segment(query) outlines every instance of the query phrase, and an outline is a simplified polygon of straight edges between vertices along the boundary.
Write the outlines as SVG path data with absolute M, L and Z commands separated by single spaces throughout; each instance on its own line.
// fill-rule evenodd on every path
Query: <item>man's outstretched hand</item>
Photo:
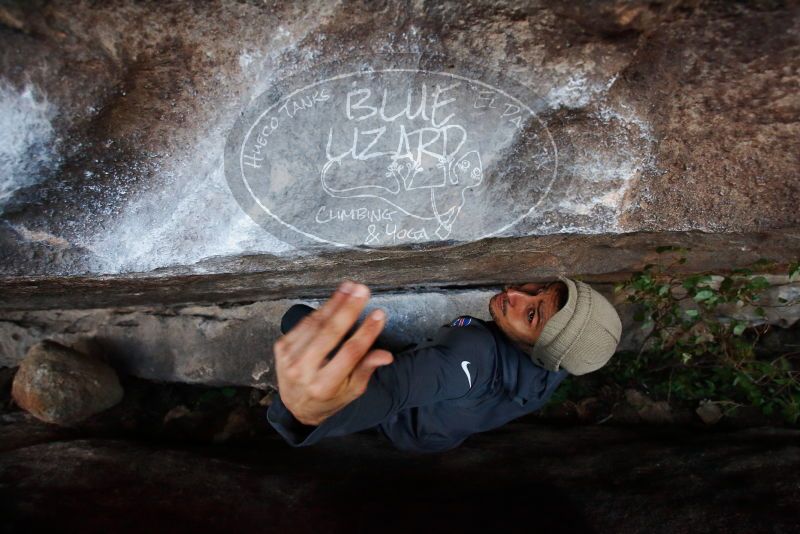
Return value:
M 370 378 L 377 367 L 392 363 L 394 357 L 386 350 L 369 350 L 384 327 L 386 316 L 382 310 L 374 310 L 329 361 L 326 357 L 353 326 L 368 300 L 370 293 L 366 286 L 345 281 L 324 305 L 307 316 L 293 329 L 276 341 L 274 350 L 279 391 L 284 406 L 302 423 L 308 425 L 318 425 L 364 393 Z

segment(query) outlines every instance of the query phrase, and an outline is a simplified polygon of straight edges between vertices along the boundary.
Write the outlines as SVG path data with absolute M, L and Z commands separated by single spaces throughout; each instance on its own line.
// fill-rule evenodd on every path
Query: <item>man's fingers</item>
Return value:
M 325 303 L 318 309 L 312 312 L 305 317 L 283 337 L 284 343 L 290 352 L 294 352 L 293 348 L 304 348 L 312 338 L 317 335 L 321 326 L 331 315 L 335 314 L 344 301 L 346 301 L 355 286 L 354 282 L 344 281 Z
M 367 317 L 352 336 L 343 344 L 336 354 L 320 371 L 319 378 L 333 387 L 337 386 L 345 381 L 368 352 L 384 327 L 386 315 L 382 310 L 373 310 Z
M 305 347 L 297 347 L 301 353 L 300 357 L 308 368 L 319 369 L 325 358 L 339 343 L 347 332 L 352 328 L 361 312 L 369 299 L 369 290 L 365 285 L 355 284 L 352 290 L 333 313 L 320 322 L 315 335 L 310 339 Z
M 352 373 L 351 381 L 351 385 L 357 397 L 363 394 L 373 373 L 378 367 L 391 364 L 395 359 L 390 351 L 376 349 L 369 352 L 360 362 Z

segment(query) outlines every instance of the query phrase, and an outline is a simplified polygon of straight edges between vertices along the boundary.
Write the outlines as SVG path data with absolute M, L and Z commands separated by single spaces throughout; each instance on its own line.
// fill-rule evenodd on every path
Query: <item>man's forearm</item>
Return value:
M 373 310 L 359 326 L 355 325 L 369 298 L 369 288 L 346 280 L 318 310 L 300 306 L 296 319 L 284 322 L 296 324 L 273 344 L 277 379 L 281 401 L 297 421 L 309 426 L 320 424 L 359 397 L 366 391 L 370 379 L 376 368 L 389 364 L 394 360 L 391 352 L 372 348 L 385 323 L 386 315 L 382 309 Z
M 287 442 L 293 446 L 305 446 L 314 444 L 326 437 L 333 437 L 347 435 L 375 427 L 392 414 L 391 393 L 386 391 L 384 386 L 373 378 L 364 394 L 324 420 L 319 425 L 308 425 L 298 420 L 283 403 L 278 394 L 267 412 L 268 422 L 282 435 Z
M 468 379 L 461 365 L 462 360 L 443 346 L 429 346 L 401 353 L 395 356 L 392 364 L 378 368 L 370 379 L 365 393 L 316 426 L 304 425 L 295 417 L 277 397 L 268 411 L 268 421 L 293 446 L 310 445 L 325 437 L 342 436 L 377 426 L 399 411 L 459 398 L 471 393 L 480 395 L 491 383 L 493 354 L 486 352 L 468 356 L 475 368 Z

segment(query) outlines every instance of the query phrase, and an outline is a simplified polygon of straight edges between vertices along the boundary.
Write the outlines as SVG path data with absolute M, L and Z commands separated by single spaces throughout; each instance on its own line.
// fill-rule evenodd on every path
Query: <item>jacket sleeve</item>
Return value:
M 483 325 L 475 324 L 465 327 L 442 327 L 431 344 L 397 354 L 392 364 L 378 368 L 373 375 L 364 394 L 324 421 L 318 426 L 307 426 L 298 422 L 277 396 L 266 413 L 269 422 L 293 447 L 310 445 L 325 437 L 341 436 L 376 426 L 399 411 L 447 400 L 480 397 L 492 387 L 496 371 L 496 348 L 493 335 Z

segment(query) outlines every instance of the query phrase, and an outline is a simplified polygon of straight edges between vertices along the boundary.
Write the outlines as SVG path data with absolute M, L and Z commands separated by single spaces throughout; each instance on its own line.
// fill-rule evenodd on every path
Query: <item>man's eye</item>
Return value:
M 528 319 L 529 323 L 532 322 L 533 319 L 535 315 L 535 311 L 536 310 L 532 309 L 528 312 Z

